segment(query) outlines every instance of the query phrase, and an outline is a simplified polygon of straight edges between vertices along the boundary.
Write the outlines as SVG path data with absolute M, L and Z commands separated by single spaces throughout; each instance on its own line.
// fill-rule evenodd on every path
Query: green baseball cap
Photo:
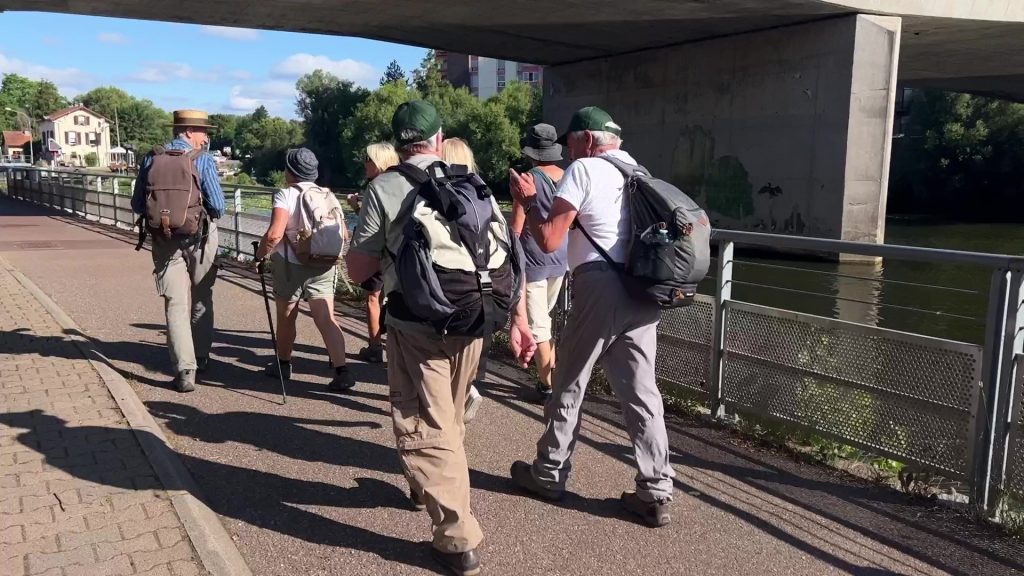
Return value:
M 391 121 L 391 125 L 395 140 L 399 146 L 426 140 L 438 133 L 441 128 L 441 118 L 433 105 L 423 100 L 413 100 L 401 104 L 396 110 Z
M 621 127 L 615 123 L 607 112 L 596 106 L 589 106 L 580 109 L 574 113 L 570 121 L 568 129 L 556 142 L 565 146 L 570 133 L 581 131 L 605 131 L 621 137 Z

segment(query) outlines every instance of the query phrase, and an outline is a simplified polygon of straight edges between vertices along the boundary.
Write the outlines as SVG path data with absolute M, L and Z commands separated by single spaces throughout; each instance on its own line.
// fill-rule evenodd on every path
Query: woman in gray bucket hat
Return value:
M 556 252 L 549 254 L 542 250 L 525 225 L 526 215 L 522 205 L 515 201 L 513 205 L 512 229 L 520 236 L 525 256 L 527 318 L 537 344 L 535 358 L 539 379 L 536 387 L 541 403 L 551 396 L 552 371 L 555 364 L 555 352 L 552 340 L 552 324 L 551 313 L 557 301 L 567 268 L 566 242 L 562 242 L 561 246 Z M 542 123 L 530 127 L 521 141 L 523 155 L 531 162 L 532 168 L 529 172 L 536 184 L 537 200 L 532 210 L 538 210 L 544 218 L 551 208 L 557 186 L 563 175 L 563 170 L 556 165 L 562 160 L 562 146 L 557 143 L 558 133 L 552 125 Z

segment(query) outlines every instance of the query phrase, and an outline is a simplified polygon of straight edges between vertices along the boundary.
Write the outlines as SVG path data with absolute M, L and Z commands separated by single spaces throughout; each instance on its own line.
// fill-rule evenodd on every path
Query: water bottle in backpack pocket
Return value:
M 655 280 L 670 280 L 674 278 L 676 257 L 675 240 L 668 229 L 668 225 L 664 222 L 659 222 L 641 232 L 632 247 L 630 263 L 630 272 L 634 275 Z

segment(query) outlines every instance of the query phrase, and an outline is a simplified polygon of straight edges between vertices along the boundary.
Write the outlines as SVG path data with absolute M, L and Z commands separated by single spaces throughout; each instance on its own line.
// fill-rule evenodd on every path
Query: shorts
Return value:
M 361 283 L 359 287 L 368 292 L 380 292 L 383 288 L 383 277 L 381 272 L 378 272 Z
M 558 298 L 565 276 L 557 276 L 535 282 L 531 282 L 526 285 L 526 295 L 527 313 L 529 326 L 537 343 L 546 342 L 552 340 L 552 322 L 551 313 L 557 303 Z
M 295 302 L 301 299 L 310 300 L 328 298 L 334 298 L 337 278 L 337 267 L 333 266 L 329 268 L 317 267 L 286 261 L 284 257 L 276 253 L 271 258 L 275 299 L 290 302 Z

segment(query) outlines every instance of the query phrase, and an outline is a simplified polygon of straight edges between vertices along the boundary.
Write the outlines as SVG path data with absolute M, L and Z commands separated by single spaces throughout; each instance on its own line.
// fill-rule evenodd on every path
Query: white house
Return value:
M 77 105 L 50 114 L 40 123 L 39 128 L 44 146 L 44 152 L 50 160 L 60 164 L 75 166 L 87 166 L 87 157 L 92 152 L 96 157 L 96 167 L 107 167 L 110 162 L 111 142 L 110 133 L 111 121 L 83 106 Z

